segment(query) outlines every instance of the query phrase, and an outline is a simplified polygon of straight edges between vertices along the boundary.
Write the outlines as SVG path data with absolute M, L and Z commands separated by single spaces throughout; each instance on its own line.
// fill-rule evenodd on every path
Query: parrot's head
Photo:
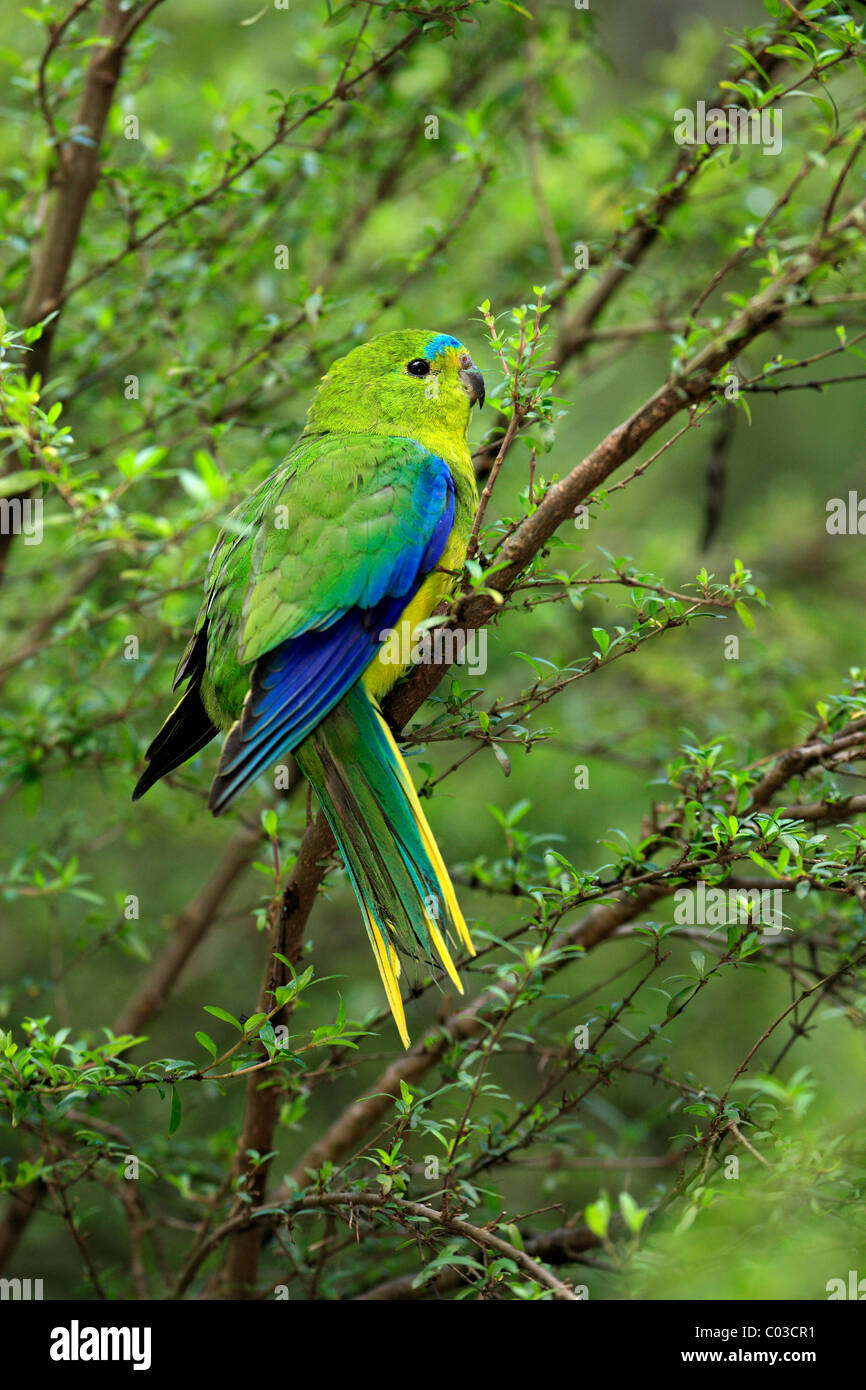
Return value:
M 441 454 L 451 448 L 464 446 L 472 405 L 484 403 L 485 383 L 465 346 L 452 336 L 427 331 L 404 330 L 383 334 L 359 346 L 333 364 L 319 386 L 308 415 L 306 433 L 335 432 L 371 433 L 412 438 Z

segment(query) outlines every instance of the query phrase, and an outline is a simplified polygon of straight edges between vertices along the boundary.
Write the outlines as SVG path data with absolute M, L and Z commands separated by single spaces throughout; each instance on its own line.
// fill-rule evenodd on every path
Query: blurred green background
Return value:
M 182 202 L 219 181 L 227 151 L 268 141 L 279 93 L 313 101 L 331 88 L 348 36 L 316 3 L 293 3 L 288 13 L 229 0 L 172 0 L 155 13 L 137 43 L 109 129 L 108 170 L 93 198 L 71 279 L 82 278 L 121 248 L 132 206 L 137 227 L 169 219 L 164 234 L 73 294 L 59 325 L 48 385 L 74 437 L 72 466 L 100 498 L 75 517 L 56 496 L 47 501 L 44 545 L 16 548 L 0 596 L 5 653 L 15 652 L 92 556 L 106 561 L 28 660 L 6 676 L 0 833 L 5 865 L 0 1022 L 7 1029 L 31 1014 L 90 1037 L 119 1016 L 172 925 L 220 857 L 233 826 L 210 818 L 201 799 L 216 764 L 215 746 L 134 808 L 128 800 L 144 748 L 171 707 L 170 676 L 196 612 L 208 551 L 232 499 L 270 472 L 299 430 L 315 379 L 355 338 L 405 325 L 458 334 L 493 384 L 499 377 L 476 307 L 486 298 L 501 313 L 570 266 L 575 241 L 599 249 L 663 179 L 676 152 L 669 135 L 675 110 L 711 93 L 731 61 L 728 27 L 769 22 L 754 0 L 609 2 L 586 15 L 563 3 L 530 4 L 535 22 L 506 6 L 486 5 L 450 39 L 420 44 L 353 104 L 309 123 L 224 195 L 171 225 Z M 753 633 L 712 616 L 671 633 L 567 692 L 535 718 L 554 733 L 527 755 L 514 749 L 509 780 L 488 749 L 440 787 L 426 808 L 457 878 L 508 857 L 504 833 L 487 806 L 531 805 L 519 828 L 588 869 L 611 861 L 614 826 L 636 837 L 680 741 L 724 738 L 744 764 L 799 738 L 815 723 L 814 706 L 863 660 L 863 538 L 827 536 L 826 502 L 864 484 L 864 390 L 855 386 L 750 398 L 751 420 L 736 412 L 718 530 L 703 547 L 713 419 L 664 454 L 647 475 L 609 498 L 552 562 L 599 572 L 609 551 L 681 589 L 702 566 L 725 577 L 740 557 L 770 600 Z M 674 1240 L 676 1202 L 628 1267 L 582 1271 L 593 1298 L 823 1298 L 825 1281 L 863 1264 L 866 1242 L 848 1204 L 862 1181 L 862 1143 L 839 1162 L 831 1142 L 864 1129 L 862 1033 L 827 1008 L 785 1058 L 782 1080 L 808 1066 L 812 1099 L 802 1115 L 793 1099 L 778 1118 L 782 1179 L 755 1169 Z M 822 136 L 811 101 L 785 103 L 785 148 L 777 160 L 751 148 L 720 155 L 600 322 L 604 328 L 680 315 Z M 517 1159 L 494 1180 L 504 1208 L 579 1211 L 604 1188 L 651 1201 L 670 1191 L 672 1170 L 613 1166 L 633 1154 L 664 1159 L 690 1127 L 673 1092 L 633 1075 L 585 1106 L 559 1167 Z M 264 955 L 254 913 L 267 900 L 268 879 L 247 870 L 148 1032 L 148 1057 L 191 1057 L 206 1002 L 247 1015 L 255 1008 Z M 7 72 L 0 139 L 6 315 L 11 324 L 41 216 L 38 175 L 48 157 L 31 90 L 41 44 L 38 25 L 9 5 L 0 19 L 0 58 Z M 599 341 L 567 368 L 556 390 L 569 404 L 536 468 L 546 479 L 564 474 L 666 379 L 675 349 L 670 332 Z M 244 1100 L 240 1085 L 186 1094 L 182 1129 L 167 1138 L 167 1105 L 152 1093 L 111 1100 L 102 1113 L 144 1145 L 187 1220 L 184 1191 L 209 1192 L 233 1151 Z M 665 1033 L 673 1070 L 720 1088 L 791 994 L 782 971 L 731 972 Z M 298 1017 L 305 1028 L 334 1018 L 338 992 L 355 1018 L 381 1007 L 381 989 L 345 875 L 333 871 L 311 921 L 306 948 L 320 978 Z M 592 626 L 618 623 L 630 597 L 609 589 L 608 600 L 508 611 L 489 633 L 488 697 L 518 695 L 528 676 L 516 650 L 571 663 L 592 653 Z M 341 1108 L 373 1081 L 394 1032 L 386 1022 L 368 1060 L 311 1093 L 305 1117 L 279 1127 L 274 1175 L 285 1173 Z M 36 1216 L 14 1260 L 14 1273 L 43 1277 L 52 1296 L 89 1296 L 74 1246 L 51 1210 Z M 593 1010 L 623 995 L 619 973 L 639 960 L 635 941 L 613 939 L 557 977 L 566 1027 L 571 997 L 592 991 Z M 752 375 L 776 352 L 800 358 L 833 346 L 838 321 L 853 335 L 866 313 L 854 304 L 758 341 L 741 364 Z M 117 1292 L 125 1290 L 126 1237 L 121 1206 L 93 1186 L 79 1190 L 93 1256 Z M 45 852 L 76 867 L 96 899 L 19 893 Z M 489 517 L 518 514 L 530 456 L 519 441 L 509 454 Z M 523 904 L 460 887 L 466 914 L 504 932 L 522 921 Z M 788 217 L 789 235 L 809 235 L 836 166 L 817 171 Z M 532 1095 L 538 1061 L 515 1054 L 502 1063 L 512 1097 Z M 128 485 L 118 458 L 152 446 L 167 451 L 152 471 Z M 724 315 L 726 292 L 755 289 L 749 258 L 704 308 Z M 819 286 L 825 295 L 863 291 L 863 269 L 846 266 Z M 281 832 L 290 851 L 306 821 L 303 794 L 281 812 Z M 835 99 L 845 117 L 862 101 L 862 74 L 842 75 Z M 464 750 L 437 742 L 417 757 L 441 772 Z M 71 50 L 51 75 L 74 94 L 81 54 Z M 266 780 L 237 810 L 252 822 L 269 794 Z M 33 1137 L 7 1130 L 3 1147 L 14 1165 Z M 414 1037 L 439 1008 L 428 995 L 409 1019 Z M 183 1228 L 164 1232 L 169 1262 L 187 1238 Z M 672 944 L 671 975 L 688 959 L 688 942 Z M 590 789 L 573 790 L 574 765 L 590 767 Z M 739 635 L 740 661 L 724 660 L 724 637 Z M 289 247 L 289 270 L 274 269 L 274 246 Z M 128 894 L 141 903 L 137 922 L 121 917 Z M 487 163 L 494 169 L 475 203 L 471 191 Z M 123 659 L 128 636 L 139 638 L 139 660 Z M 440 118 L 438 140 L 423 137 L 429 114 Z M 129 373 L 139 378 L 139 400 L 123 394 Z M 127 117 L 138 118 L 139 139 L 123 138 Z M 811 926 L 820 907 L 795 906 Z M 268 335 L 298 320 L 272 349 Z

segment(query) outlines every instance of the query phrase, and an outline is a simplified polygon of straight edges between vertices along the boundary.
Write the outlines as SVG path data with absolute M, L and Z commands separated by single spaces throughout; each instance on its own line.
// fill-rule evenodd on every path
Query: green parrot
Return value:
M 455 892 L 398 748 L 378 705 L 409 664 L 383 641 L 388 631 L 412 632 L 453 590 L 462 569 L 478 499 L 467 435 L 471 407 L 484 401 L 484 381 L 463 344 L 446 334 L 399 330 L 379 336 L 334 363 L 315 392 L 304 431 L 281 466 L 232 512 L 210 555 L 202 610 L 176 673 L 173 689 L 186 679 L 186 690 L 147 751 L 148 766 L 135 787 L 133 800 L 204 747 L 220 731 L 227 732 L 208 802 L 218 815 L 258 776 L 290 752 L 315 790 L 343 858 L 403 1044 L 410 1044 L 399 985 L 398 947 L 433 964 L 436 955 L 462 993 L 448 942 L 475 953 Z

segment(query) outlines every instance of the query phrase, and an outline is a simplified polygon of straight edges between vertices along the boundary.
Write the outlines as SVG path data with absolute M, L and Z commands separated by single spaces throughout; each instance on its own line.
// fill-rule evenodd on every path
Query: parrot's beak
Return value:
M 478 405 L 480 410 L 485 400 L 485 385 L 483 376 L 470 360 L 467 366 L 459 368 L 458 373 L 462 386 L 470 401 L 471 405 Z

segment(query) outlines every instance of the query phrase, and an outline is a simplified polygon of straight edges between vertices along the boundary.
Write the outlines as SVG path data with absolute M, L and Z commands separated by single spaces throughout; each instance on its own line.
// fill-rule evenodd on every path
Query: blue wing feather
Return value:
M 225 744 L 208 803 L 215 814 L 223 810 L 245 787 L 278 758 L 298 746 L 358 680 L 376 653 L 382 630 L 393 626 L 425 577 L 438 563 L 453 525 L 455 507 L 453 481 L 444 461 L 430 454 L 432 467 L 419 476 L 412 500 L 418 531 L 393 562 L 388 573 L 374 573 L 364 590 L 364 601 L 339 614 L 329 613 L 319 626 L 310 628 L 273 648 L 257 660 L 242 717 L 232 728 Z

